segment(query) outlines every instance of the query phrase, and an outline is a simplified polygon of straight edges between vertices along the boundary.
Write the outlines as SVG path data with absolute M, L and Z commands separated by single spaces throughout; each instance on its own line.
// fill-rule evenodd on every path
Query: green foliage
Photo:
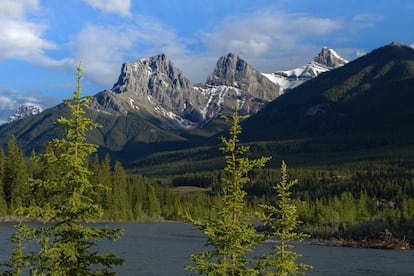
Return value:
M 4 187 L 5 189 L 4 180 L 4 170 L 5 156 L 4 151 L 1 147 L 0 149 L 0 193 L 0 216 L 5 216 L 8 212 L 7 203 L 5 198 Z
M 125 171 L 120 162 L 116 160 L 114 168 L 114 172 L 112 176 L 111 191 L 110 195 L 108 199 L 110 203 L 111 202 L 109 210 L 109 216 L 111 220 L 131 221 L 133 217 L 131 209 L 129 205 L 128 193 L 127 180 Z
M 11 136 L 8 143 L 8 154 L 4 166 L 4 175 L 3 179 L 5 199 L 11 212 L 23 204 L 23 202 L 26 202 L 29 195 L 29 188 L 27 184 L 27 178 L 25 166 L 25 161 L 22 152 L 20 151 L 15 137 Z
M 30 266 L 30 261 L 32 256 L 30 253 L 26 253 L 27 242 L 32 241 L 35 233 L 33 229 L 29 228 L 21 219 L 15 227 L 16 231 L 10 238 L 10 241 L 14 243 L 16 246 L 11 253 L 10 262 L 7 266 L 11 269 L 8 274 L 13 275 L 21 275 L 25 272 L 24 268 Z
M 297 232 L 297 228 L 300 223 L 296 207 L 292 201 L 291 194 L 291 188 L 297 184 L 297 180 L 288 180 L 287 167 L 286 163 L 282 160 L 281 171 L 281 181 L 273 187 L 277 195 L 277 199 L 274 205 L 264 204 L 260 205 L 264 211 L 261 215 L 262 220 L 266 226 L 270 228 L 271 232 L 271 236 L 275 236 L 279 240 L 280 244 L 275 246 L 276 251 L 267 254 L 261 257 L 257 264 L 257 268 L 266 275 L 293 275 L 304 274 L 304 270 L 311 268 L 311 266 L 295 262 L 301 255 L 293 251 L 293 245 L 289 242 L 294 241 L 301 241 L 309 235 Z
M 248 173 L 254 168 L 262 168 L 269 159 L 264 157 L 258 159 L 250 160 L 244 154 L 249 150 L 248 146 L 240 145 L 238 136 L 241 132 L 241 128 L 239 122 L 240 118 L 236 109 L 231 117 L 225 117 L 225 119 L 230 125 L 230 138 L 221 138 L 223 145 L 221 149 L 226 155 L 225 157 L 226 161 L 225 174 L 222 179 L 221 186 L 220 200 L 213 208 L 211 213 L 204 221 L 200 221 L 192 219 L 195 228 L 200 230 L 209 237 L 205 245 L 211 247 L 211 250 L 192 255 L 191 258 L 194 262 L 195 266 L 185 268 L 206 275 L 254 275 L 255 271 L 251 265 L 251 261 L 247 258 L 246 253 L 251 252 L 253 248 L 263 239 L 262 235 L 257 234 L 251 221 L 251 215 L 248 211 L 245 199 L 247 193 L 243 190 L 243 186 L 249 181 Z
M 94 145 L 86 143 L 86 132 L 98 126 L 92 120 L 84 116 L 83 108 L 90 98 L 81 98 L 81 76 L 82 68 L 80 65 L 77 69 L 77 85 L 73 98 L 64 101 L 72 111 L 70 118 L 59 118 L 57 122 L 64 126 L 64 138 L 53 140 L 53 147 L 42 158 L 42 165 L 44 169 L 44 174 L 39 174 L 39 178 L 31 179 L 31 186 L 36 194 L 45 195 L 28 207 L 22 206 L 16 210 L 15 214 L 19 216 L 26 216 L 39 219 L 46 224 L 31 229 L 26 225 L 19 226 L 16 233 L 11 240 L 17 243 L 11 259 L 12 274 L 20 275 L 23 267 L 29 267 L 34 275 L 96 275 L 109 274 L 112 266 L 121 264 L 123 261 L 111 253 L 99 253 L 95 248 L 98 242 L 103 239 L 115 240 L 121 236 L 121 229 L 97 228 L 84 223 L 102 216 L 102 210 L 94 200 L 95 192 L 100 189 L 101 185 L 89 181 L 91 173 L 87 165 L 87 157 L 97 149 Z M 25 238 L 29 242 L 37 242 L 40 247 L 40 252 L 31 254 L 28 258 L 30 262 L 21 262 L 25 257 L 22 244 Z M 35 233 L 30 236 L 26 233 Z

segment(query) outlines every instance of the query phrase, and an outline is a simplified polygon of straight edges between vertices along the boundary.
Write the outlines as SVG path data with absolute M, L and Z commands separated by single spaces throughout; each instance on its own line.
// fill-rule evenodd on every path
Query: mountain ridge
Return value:
M 348 63 L 348 61 L 340 56 L 336 51 L 332 49 L 327 47 L 323 47 L 320 53 L 317 54 L 312 61 L 300 67 L 288 70 L 282 71 L 277 71 L 273 73 L 261 73 L 266 77 L 273 82 L 277 84 L 281 87 L 281 92 L 282 94 L 317 76 L 322 73 L 330 71 L 340 67 Z
M 391 129 L 400 121 L 414 122 L 414 95 L 411 88 L 414 83 L 414 49 L 400 44 L 391 43 L 391 44 L 381 47 L 335 70 L 312 79 L 303 84 L 290 92 L 283 95 L 263 108 L 250 122 L 246 122 L 247 131 L 255 129 L 253 140 L 262 135 L 268 139 L 277 139 L 285 135 L 270 130 L 283 129 L 291 137 L 304 137 L 315 134 L 320 135 L 343 134 L 357 132 L 383 131 L 384 128 Z M 257 125 L 260 121 L 262 128 L 257 129 Z M 409 123 L 409 128 L 414 127 Z
M 206 84 L 191 85 L 189 80 L 182 73 L 163 53 L 149 58 L 141 59 L 136 62 L 128 62 L 123 64 L 119 78 L 112 89 L 101 92 L 93 99 L 91 107 L 100 112 L 105 112 L 109 114 L 125 113 L 135 110 L 143 110 L 163 122 L 163 127 L 173 129 L 189 129 L 204 125 L 217 117 L 222 113 L 229 113 L 236 105 L 240 111 L 247 114 L 255 113 L 267 103 L 279 96 L 279 87 L 264 77 L 246 62 L 234 54 L 229 54 L 220 58 L 217 63 L 212 74 L 207 79 Z
M 412 131 L 413 113 L 412 94 L 408 92 L 413 86 L 414 67 L 412 49 L 407 49 L 402 46 L 388 45 L 387 51 L 375 50 L 369 54 L 309 80 L 299 86 L 269 102 L 264 100 L 255 103 L 256 98 L 245 91 L 241 93 L 240 86 L 226 86 L 243 75 L 246 66 L 236 66 L 242 63 L 228 60 L 223 63 L 232 62 L 234 70 L 240 69 L 240 72 L 223 73 L 228 79 L 218 83 L 187 86 L 184 79 L 180 81 L 178 72 L 171 72 L 160 67 L 150 65 L 149 60 L 143 69 L 152 68 L 151 74 L 146 75 L 144 83 L 151 86 L 127 93 L 122 92 L 122 85 L 113 85 L 120 93 L 109 91 L 98 93 L 94 99 L 102 109 L 88 108 L 86 114 L 105 127 L 93 131 L 88 136 L 88 141 L 99 145 L 101 155 L 109 151 L 114 158 L 129 164 L 149 164 L 144 159 L 156 152 L 158 157 L 163 152 L 189 149 L 202 145 L 218 145 L 217 133 L 221 133 L 227 126 L 224 122 L 214 115 L 220 112 L 234 112 L 232 104 L 237 103 L 246 110 L 251 107 L 249 102 L 264 106 L 256 113 L 252 112 L 250 118 L 242 123 L 244 130 L 241 137 L 242 141 L 271 141 L 287 139 L 301 139 L 305 141 L 310 137 L 322 137 L 358 135 L 365 128 L 367 133 L 374 129 L 389 129 L 393 126 Z M 202 108 L 211 103 L 211 109 L 203 109 L 196 114 L 206 122 L 193 128 L 176 127 L 174 119 L 167 121 L 161 116 L 154 116 L 154 112 L 158 112 L 148 97 L 155 103 L 156 95 L 150 94 L 150 88 L 155 86 L 164 87 L 166 80 L 173 82 L 166 87 L 172 87 L 175 79 L 177 86 L 196 90 L 203 102 Z M 41 152 L 45 142 L 61 134 L 61 129 L 55 125 L 56 118 L 70 112 L 62 104 L 35 116 L 0 127 L 0 143 L 5 146 L 9 137 L 14 134 L 27 155 L 34 147 L 37 152 Z M 137 99 L 143 99 L 148 106 L 135 106 L 128 93 L 137 94 L 142 93 Z M 184 111 L 184 102 L 175 99 L 179 103 L 177 107 Z M 128 70 L 132 75 L 135 66 L 132 62 Z M 172 91 L 179 97 L 191 90 L 183 92 Z M 151 79 L 154 72 L 164 73 Z M 165 107 L 174 103 L 174 101 L 165 101 Z M 166 58 L 160 58 L 167 66 Z M 390 134 L 394 142 L 396 134 Z M 111 106 L 108 110 L 104 110 L 105 105 Z M 375 90 L 379 90 L 378 94 L 371 94 Z M 180 156 L 186 156 L 186 153 L 180 152 Z M 126 113 L 121 112 L 127 106 Z M 129 84 L 121 79 L 121 83 Z M 157 162 L 163 162 L 159 157 Z

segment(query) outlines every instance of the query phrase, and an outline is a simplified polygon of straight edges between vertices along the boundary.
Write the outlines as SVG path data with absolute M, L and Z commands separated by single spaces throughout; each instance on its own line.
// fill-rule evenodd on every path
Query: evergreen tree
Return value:
M 144 203 L 144 211 L 149 218 L 156 219 L 161 217 L 161 208 L 159 200 L 155 192 L 153 185 L 147 183 L 146 188 L 146 199 Z
M 275 247 L 276 251 L 274 251 L 261 257 L 257 264 L 258 270 L 264 275 L 276 275 L 280 276 L 304 274 L 304 270 L 311 268 L 311 266 L 295 262 L 301 255 L 291 250 L 294 246 L 289 241 L 300 241 L 309 236 L 295 231 L 300 222 L 298 218 L 296 207 L 292 202 L 290 189 L 297 184 L 297 180 L 288 180 L 287 168 L 286 163 L 282 160 L 281 171 L 281 182 L 273 187 L 277 194 L 277 200 L 274 205 L 266 204 L 260 205 L 264 211 L 261 216 L 265 225 L 269 227 L 271 231 L 271 235 L 279 239 L 280 244 Z
M 86 132 L 98 126 L 91 119 L 86 117 L 83 109 L 89 101 L 89 97 L 81 98 L 81 84 L 80 86 L 82 67 L 77 67 L 77 86 L 72 98 L 64 101 L 72 111 L 70 118 L 59 118 L 57 122 L 65 127 L 64 138 L 53 140 L 54 150 L 47 152 L 43 158 L 44 167 L 48 168 L 48 172 L 54 172 L 44 178 L 32 180 L 32 186 L 44 191 L 49 201 L 38 205 L 19 209 L 17 213 L 33 217 L 42 217 L 46 224 L 35 229 L 35 235 L 29 239 L 37 241 L 40 246 L 39 254 L 33 254 L 30 259 L 30 270 L 35 275 L 101 275 L 110 274 L 109 270 L 112 266 L 121 264 L 122 260 L 111 253 L 101 253 L 95 248 L 98 242 L 103 239 L 113 240 L 119 238 L 122 230 L 97 227 L 84 224 L 90 220 L 94 220 L 102 214 L 101 208 L 93 200 L 95 193 L 101 186 L 89 181 L 91 173 L 87 165 L 87 157 L 96 150 L 95 146 L 86 142 Z M 24 229 L 22 233 L 17 232 L 16 240 L 20 241 L 28 236 L 29 231 Z M 12 274 L 19 275 L 20 268 L 13 267 Z M 22 248 L 17 244 L 16 249 Z M 58 168 L 57 172 L 51 168 Z M 13 265 L 13 257 L 10 261 Z
M 132 186 L 131 194 L 132 198 L 131 205 L 133 208 L 133 215 L 134 221 L 140 221 L 145 217 L 144 210 L 143 211 L 144 206 L 145 184 L 145 180 L 142 176 L 136 175 L 133 176 L 128 178 L 129 180 L 129 185 Z
M 98 178 L 97 179 L 98 183 L 102 184 L 104 188 L 104 190 L 102 194 L 102 200 L 101 204 L 104 209 L 104 211 L 107 211 L 110 207 L 110 196 L 112 192 L 111 188 L 112 184 L 111 171 L 110 164 L 111 162 L 109 154 L 106 154 L 100 165 L 99 172 L 100 173 L 97 173 Z
M 4 172 L 5 156 L 3 148 L 0 148 L 0 216 L 4 216 L 7 215 L 8 211 L 7 205 L 4 192 Z
M 132 209 L 129 203 L 127 191 L 127 184 L 126 173 L 120 162 L 116 160 L 114 167 L 114 172 L 112 178 L 112 188 L 111 190 L 113 199 L 111 200 L 112 204 L 110 207 L 110 213 L 112 214 L 111 219 L 116 220 L 122 221 L 126 221 L 131 220 L 133 216 L 132 213 Z
M 205 246 L 209 246 L 213 249 L 190 256 L 196 265 L 193 267 L 186 268 L 205 275 L 253 275 L 257 272 L 251 267 L 251 261 L 247 258 L 246 253 L 251 252 L 254 247 L 262 240 L 262 235 L 257 234 L 251 221 L 251 215 L 247 210 L 245 199 L 246 193 L 243 189 L 244 185 L 249 182 L 249 172 L 254 168 L 264 167 L 265 163 L 270 159 L 264 157 L 250 161 L 245 155 L 249 148 L 248 146 L 240 145 L 238 137 L 242 130 L 239 123 L 242 118 L 238 114 L 237 110 L 229 117 L 223 116 L 226 121 L 231 125 L 229 131 L 230 137 L 227 139 L 223 137 L 221 138 L 223 145 L 221 149 L 226 155 L 226 161 L 225 174 L 222 179 L 221 184 L 221 201 L 213 207 L 211 214 L 205 221 L 198 221 L 192 220 L 196 228 L 205 233 L 209 237 Z
M 4 166 L 4 178 L 3 178 L 5 198 L 9 208 L 12 211 L 18 207 L 28 203 L 29 192 L 28 179 L 26 172 L 26 166 L 23 154 L 18 147 L 16 138 L 13 136 L 11 136 L 8 142 L 8 150 L 7 155 Z

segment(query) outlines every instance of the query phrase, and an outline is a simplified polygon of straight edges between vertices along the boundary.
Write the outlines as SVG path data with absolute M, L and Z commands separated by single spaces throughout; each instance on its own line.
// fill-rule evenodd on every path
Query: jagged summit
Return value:
M 164 86 L 169 85 L 171 89 L 178 89 L 190 87 L 190 81 L 184 77 L 183 73 L 167 58 L 165 54 L 160 54 L 147 58 L 143 58 L 135 62 L 127 62 L 122 65 L 121 74 L 111 90 L 115 93 L 131 92 L 140 93 L 148 93 L 150 89 L 148 88 L 155 88 L 158 86 Z M 131 82 L 133 80 L 136 82 Z
M 271 82 L 249 64 L 234 53 L 229 53 L 219 59 L 213 72 L 207 79 L 206 84 L 208 85 L 223 86 L 223 85 L 240 89 L 244 91 L 248 94 L 266 101 L 271 101 L 279 95 L 279 87 Z
M 332 69 L 340 67 L 344 65 L 349 62 L 347 60 L 343 58 L 332 49 L 325 47 L 323 47 L 320 53 L 315 57 L 313 61 L 321 65 L 323 65 L 329 68 L 330 69 Z
M 121 74 L 112 89 L 99 93 L 92 102 L 92 107 L 98 111 L 112 114 L 119 113 L 125 114 L 132 110 L 144 111 L 166 123 L 162 127 L 175 128 L 190 128 L 202 125 L 215 118 L 221 113 L 227 113 L 232 111 L 236 105 L 242 113 L 249 114 L 259 111 L 264 104 L 276 98 L 279 94 L 279 87 L 267 79 L 246 62 L 234 54 L 231 53 L 220 58 L 205 84 L 192 86 L 190 82 L 174 64 L 163 54 L 141 59 L 135 62 L 127 62 L 122 65 Z
M 250 65 L 233 53 L 230 53 L 224 56 L 223 56 L 218 60 L 213 72 L 207 79 L 206 84 L 211 85 L 224 85 L 233 86 L 238 85 L 240 81 L 244 79 L 248 71 L 253 71 Z
M 273 73 L 264 73 L 263 75 L 273 82 L 277 84 L 282 88 L 282 93 L 297 86 L 317 76 L 322 73 L 338 68 L 348 63 L 348 61 L 343 58 L 332 49 L 325 47 L 323 47 L 321 51 L 312 61 L 305 65 L 301 67 L 289 70 L 283 71 L 277 71 Z
M 99 93 L 93 101 L 92 106 L 99 111 L 110 113 L 118 112 L 126 114 L 129 110 L 142 110 L 157 117 L 161 116 L 176 120 L 185 125 L 191 125 L 193 120 L 197 120 L 200 115 L 195 112 L 192 103 L 199 103 L 197 97 L 191 92 L 192 88 L 190 82 L 176 66 L 167 58 L 165 54 L 161 54 L 147 58 L 143 58 L 135 62 L 126 62 L 122 65 L 121 74 L 111 90 Z

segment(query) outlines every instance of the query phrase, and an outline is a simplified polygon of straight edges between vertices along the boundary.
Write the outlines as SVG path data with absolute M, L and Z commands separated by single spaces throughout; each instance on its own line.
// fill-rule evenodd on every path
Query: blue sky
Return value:
M 84 66 L 83 95 L 92 95 L 102 90 L 111 88 L 116 81 L 123 61 L 132 61 L 164 52 L 184 73 L 193 83 L 205 81 L 219 57 L 231 52 L 236 53 L 261 72 L 289 69 L 308 63 L 324 46 L 335 49 L 340 55 L 350 60 L 394 41 L 414 46 L 414 1 L 410 0 L 206 0 L 64 0 L 0 0 L 0 110 L 15 110 L 18 104 L 25 102 L 36 102 L 47 108 L 71 96 L 75 85 L 75 67 L 81 60 Z

